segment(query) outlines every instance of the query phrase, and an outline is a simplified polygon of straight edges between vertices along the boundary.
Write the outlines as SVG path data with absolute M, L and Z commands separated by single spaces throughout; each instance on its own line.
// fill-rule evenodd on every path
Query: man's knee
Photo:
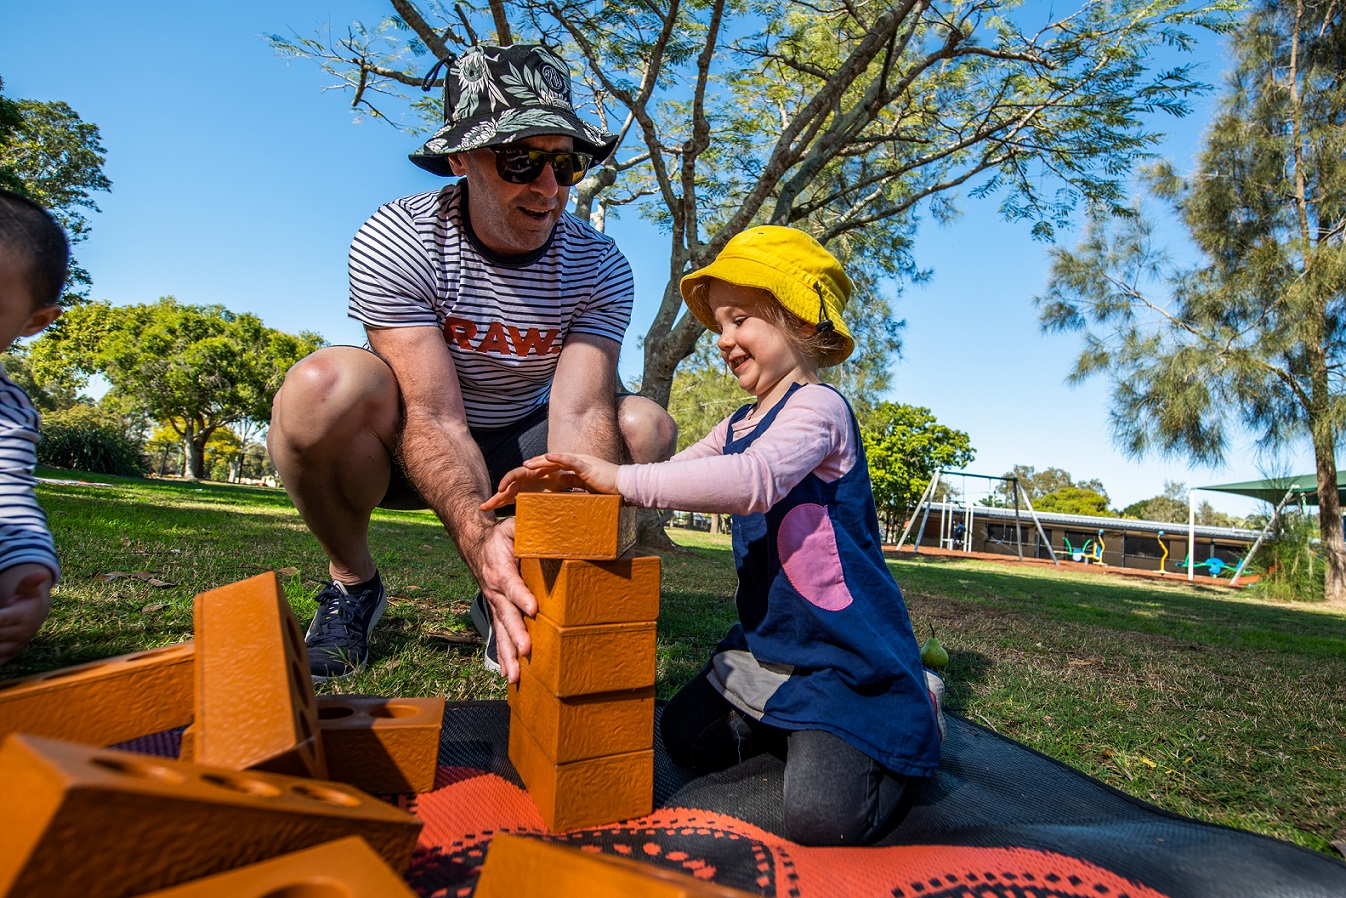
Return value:
M 630 459 L 636 463 L 647 463 L 665 460 L 675 452 L 677 441 L 677 425 L 667 411 L 648 398 L 636 395 L 626 395 L 619 400 L 618 409 L 619 428 Z
M 305 358 L 291 368 L 273 402 L 270 438 L 274 450 L 297 449 L 330 437 L 333 432 L 373 433 L 390 442 L 400 421 L 396 381 L 387 365 L 375 355 L 365 350 L 345 346 L 325 348 Z

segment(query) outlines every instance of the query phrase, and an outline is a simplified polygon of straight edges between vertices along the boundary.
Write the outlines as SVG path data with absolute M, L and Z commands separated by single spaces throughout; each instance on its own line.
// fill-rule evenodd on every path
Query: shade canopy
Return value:
M 1202 486 L 1196 489 L 1233 493 L 1266 501 L 1274 505 L 1279 504 L 1289 490 L 1293 495 L 1301 497 L 1307 504 L 1318 505 L 1317 474 L 1306 474 L 1293 477 L 1284 477 L 1225 484 Z M 1346 472 L 1338 471 L 1337 482 L 1339 499 L 1346 507 Z

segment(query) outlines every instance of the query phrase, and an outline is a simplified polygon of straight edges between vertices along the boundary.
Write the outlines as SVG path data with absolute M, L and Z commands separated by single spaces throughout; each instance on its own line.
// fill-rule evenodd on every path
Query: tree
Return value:
M 1068 486 L 1051 491 L 1034 501 L 1034 509 L 1038 511 L 1080 515 L 1107 516 L 1111 514 L 1108 497 L 1093 489 L 1076 486 Z
M 1141 118 L 1156 110 L 1183 115 L 1187 95 L 1202 88 L 1187 65 L 1151 71 L 1152 56 L 1163 46 L 1190 47 L 1195 28 L 1223 29 L 1232 0 L 1115 0 L 1030 26 L 1009 0 L 938 4 L 929 0 L 877 7 L 835 0 L 802 5 L 784 0 L 581 4 L 490 0 L 490 17 L 464 4 L 423 10 L 410 0 L 390 0 L 397 14 L 372 28 L 354 22 L 343 36 L 270 37 L 277 51 L 312 59 L 337 78 L 358 113 L 391 120 L 431 63 L 493 29 L 497 43 L 541 41 L 582 62 L 583 105 L 622 137 L 621 149 L 607 166 L 595 170 L 574 190 L 577 213 L 602 223 L 609 211 L 633 203 L 668 234 L 669 277 L 645 341 L 641 392 L 667 407 L 676 367 L 695 347 L 702 326 L 683 310 L 677 284 L 686 269 L 707 264 L 734 235 L 753 224 L 795 225 L 812 233 L 855 273 L 877 280 L 921 277 L 910 251 L 920 209 L 939 219 L 954 215 L 953 192 L 968 184 L 977 197 L 998 196 L 1004 217 L 1028 222 L 1045 239 L 1069 217 L 1079 199 L 1115 206 L 1125 174 L 1161 136 L 1146 130 Z M 436 104 L 424 98 L 412 105 L 438 125 Z
M 976 457 L 968 434 L 939 424 L 929 409 L 899 403 L 883 402 L 875 407 L 862 436 L 881 525 L 886 533 L 890 533 L 905 520 L 928 485 L 935 471 L 945 467 L 962 468 Z
M 1004 479 L 996 487 L 990 503 L 998 507 L 1012 507 L 1015 503 L 1015 480 L 1035 506 L 1043 496 L 1059 491 L 1074 488 L 1091 491 L 1102 496 L 1106 506 L 1107 494 L 1102 483 L 1096 479 L 1075 481 L 1070 473 L 1061 468 L 1050 467 L 1039 472 L 1035 467 L 1015 464 L 1011 470 L 1002 475 Z
M 1039 299 L 1045 329 L 1083 332 L 1084 346 L 1071 376 L 1075 381 L 1102 374 L 1113 382 L 1111 417 L 1116 442 L 1135 457 L 1156 450 L 1215 465 L 1225 456 L 1230 425 L 1246 427 L 1270 451 L 1305 438 L 1314 448 L 1329 602 L 1346 607 L 1346 566 L 1335 456 L 1346 412 L 1342 375 L 1346 354 L 1346 93 L 1340 74 L 1346 66 L 1346 10 L 1330 0 L 1258 1 L 1232 43 L 1237 62 L 1191 178 L 1180 177 L 1169 163 L 1149 172 L 1149 191 L 1176 211 L 1199 255 L 1196 263 L 1182 269 L 1154 242 L 1153 224 L 1141 215 L 1119 220 L 1095 215 L 1082 245 L 1072 251 L 1056 250 L 1048 292 Z
M 1122 517 L 1170 523 L 1186 523 L 1189 516 L 1188 486 L 1184 483 L 1165 480 L 1163 494 L 1133 503 L 1122 510 Z
M 111 190 L 111 183 L 102 170 L 106 154 L 97 125 L 83 121 L 67 103 L 13 100 L 0 96 L 0 186 L 26 195 L 50 211 L 65 229 L 72 244 L 82 241 L 91 229 L 85 211 L 99 211 L 91 194 Z M 89 274 L 72 261 L 68 284 L 83 285 L 85 293 L 90 282 Z
M 230 423 L 266 425 L 272 400 L 286 372 L 295 362 L 325 344 L 321 337 L 308 331 L 295 336 L 265 327 L 255 315 L 233 313 L 219 305 L 203 306 L 182 305 L 170 296 L 150 305 L 114 307 L 105 302 L 87 303 L 72 308 L 29 349 L 35 375 L 81 384 L 93 373 L 101 373 L 112 385 L 107 398 L 144 417 L 169 426 L 181 438 L 189 477 L 204 477 L 204 449 L 216 430 Z
M 51 413 L 81 404 L 88 404 L 88 400 L 81 398 L 71 382 L 51 381 L 39 382 L 35 377 L 24 346 L 17 343 L 0 355 L 0 368 L 13 383 L 25 391 L 35 407 L 44 418 Z

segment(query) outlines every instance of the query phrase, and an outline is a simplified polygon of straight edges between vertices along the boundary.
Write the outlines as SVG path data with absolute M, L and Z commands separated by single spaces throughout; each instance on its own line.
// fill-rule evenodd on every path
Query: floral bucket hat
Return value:
M 446 58 L 425 78 L 427 91 L 441 65 L 447 65 L 444 95 L 445 124 L 418 150 L 408 156 L 414 164 L 439 176 L 453 176 L 446 155 L 485 147 L 505 145 L 534 136 L 559 135 L 572 137 L 576 150 L 592 154 L 601 163 L 614 151 L 618 138 L 583 121 L 575 114 L 571 99 L 571 78 L 567 64 L 542 45 L 518 45 L 509 47 L 473 46 L 460 56 Z

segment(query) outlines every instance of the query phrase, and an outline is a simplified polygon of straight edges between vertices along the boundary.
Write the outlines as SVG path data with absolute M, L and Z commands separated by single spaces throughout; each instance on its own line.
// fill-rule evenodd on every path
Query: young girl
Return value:
M 788 837 L 805 845 L 849 845 L 871 843 L 895 823 L 908 778 L 932 775 L 939 761 L 941 681 L 924 670 L 902 596 L 883 558 L 872 489 L 856 420 L 844 397 L 819 381 L 819 368 L 840 363 L 852 353 L 853 341 L 840 315 L 850 297 L 851 283 L 836 259 L 808 235 L 790 228 L 763 225 L 735 236 L 711 265 L 683 278 L 680 288 L 691 312 L 719 337 L 719 351 L 741 386 L 756 398 L 715 427 L 709 435 L 664 463 L 618 466 L 590 456 L 549 453 L 508 474 L 484 509 L 508 505 L 520 489 L 583 487 L 620 496 L 637 506 L 733 514 L 733 544 L 739 582 L 736 599 L 740 620 L 720 643 L 705 668 L 667 703 L 660 725 L 666 749 L 673 760 L 704 770 L 722 769 L 762 751 L 785 749 L 784 816 Z

